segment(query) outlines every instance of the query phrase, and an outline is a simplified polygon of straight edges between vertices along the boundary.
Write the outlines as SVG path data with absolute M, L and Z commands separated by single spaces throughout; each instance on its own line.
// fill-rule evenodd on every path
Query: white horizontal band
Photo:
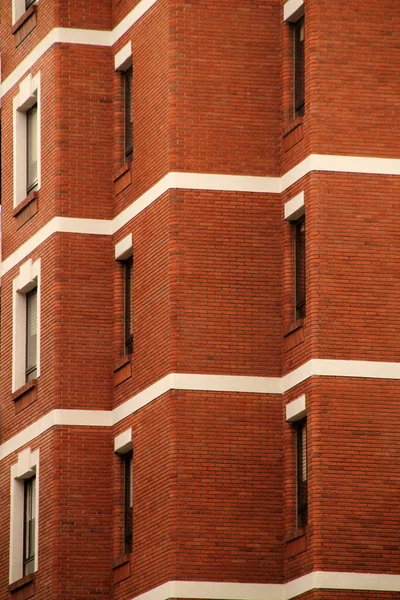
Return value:
M 68 28 L 55 28 L 50 31 L 18 65 L 1 84 L 0 93 L 1 98 L 13 87 L 24 74 L 28 72 L 39 59 L 56 43 L 92 45 L 109 47 L 113 45 L 157 2 L 157 0 L 141 0 L 128 14 L 112 31 Z
M 312 171 L 362 173 L 384 175 L 400 175 L 400 159 L 386 159 L 378 158 L 324 155 L 311 155 L 281 178 L 267 177 L 193 173 L 170 172 L 145 192 L 112 220 L 88 219 L 61 217 L 55 217 L 3 261 L 1 265 L 1 276 L 6 273 L 26 257 L 52 235 L 59 232 L 85 234 L 112 235 L 127 224 L 131 220 L 170 189 L 186 189 L 237 192 L 260 193 L 280 193 Z
M 137 596 L 131 600 L 168 600 L 172 598 L 190 598 L 196 600 L 289 600 L 314 589 L 381 591 L 395 592 L 400 591 L 400 575 L 360 573 L 332 572 L 315 571 L 284 584 L 235 583 L 221 582 L 187 581 L 170 581 Z
M 4 443 L 0 447 L 0 460 L 17 450 L 51 428 L 60 425 L 102 427 L 110 427 L 123 420 L 162 395 L 172 390 L 185 390 L 219 392 L 268 394 L 279 395 L 304 381 L 311 376 L 333 376 L 390 379 L 400 379 L 400 363 L 384 363 L 368 361 L 348 361 L 320 359 L 312 359 L 302 366 L 281 378 L 222 375 L 187 374 L 173 373 L 167 375 L 110 411 L 104 410 L 84 410 L 56 409 L 48 413 Z

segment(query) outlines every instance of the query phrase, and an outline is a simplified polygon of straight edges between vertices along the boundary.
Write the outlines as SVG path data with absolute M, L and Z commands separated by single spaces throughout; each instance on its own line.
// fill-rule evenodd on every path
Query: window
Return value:
M 36 378 L 37 374 L 37 288 L 35 288 L 26 294 L 26 382 Z
M 39 450 L 32 452 L 30 447 L 18 454 L 18 462 L 11 467 L 10 514 L 10 566 L 9 579 L 11 584 L 26 575 L 33 573 L 38 570 L 38 521 L 39 509 L 38 505 L 39 493 Z
M 132 354 L 133 350 L 132 315 L 131 296 L 133 260 L 132 256 L 123 262 L 124 270 L 124 343 L 125 355 Z
M 23 575 L 25 576 L 34 572 L 35 549 L 35 535 L 36 493 L 36 476 L 24 480 L 24 521 L 23 544 Z
M 304 115 L 305 101 L 305 54 L 304 50 L 305 30 L 304 16 L 300 20 L 295 23 L 294 28 L 294 105 L 295 117 L 299 117 Z
M 27 195 L 32 191 L 36 190 L 38 185 L 37 172 L 37 104 L 34 104 L 26 113 L 26 138 L 27 160 L 27 189 L 26 191 Z
M 132 66 L 123 73 L 124 85 L 124 142 L 125 158 L 127 162 L 131 162 L 133 157 L 133 128 L 132 105 Z
M 133 157 L 133 125 L 132 102 L 132 53 L 131 42 L 129 42 L 115 55 L 114 60 L 115 70 L 121 73 L 123 84 L 123 98 L 124 126 L 123 128 L 124 134 L 123 146 L 125 162 L 131 162 Z
M 295 300 L 296 320 L 304 318 L 306 314 L 306 273 L 305 240 L 305 218 L 304 216 L 294 223 L 295 235 L 295 263 L 294 267 L 295 271 Z
M 12 0 L 12 24 L 14 25 L 19 18 L 22 17 L 26 10 L 32 5 L 37 3 L 37 0 Z
M 132 533 L 133 526 L 132 512 L 133 504 L 132 481 L 133 457 L 132 450 L 123 456 L 124 474 L 124 553 L 127 554 L 131 552 L 132 548 Z
M 132 488 L 133 484 L 133 461 L 132 438 L 132 430 L 128 429 L 117 436 L 114 440 L 114 452 L 120 456 L 123 470 L 123 544 L 124 554 L 129 554 L 132 550 L 133 524 L 133 492 Z
M 30 74 L 20 83 L 19 92 L 13 99 L 13 116 L 14 166 L 14 208 L 18 206 L 31 192 L 38 191 L 40 187 L 40 72 L 34 78 Z
M 40 259 L 34 262 L 30 259 L 21 265 L 19 275 L 13 282 L 13 352 L 12 375 L 12 392 L 16 391 L 28 382 L 39 377 L 40 371 Z
M 296 424 L 296 443 L 297 449 L 296 453 L 297 457 L 297 525 L 300 529 L 307 525 L 308 517 L 308 499 L 307 476 L 307 420 L 302 420 Z
M 28 9 L 31 5 L 35 3 L 36 0 L 25 0 L 25 8 Z

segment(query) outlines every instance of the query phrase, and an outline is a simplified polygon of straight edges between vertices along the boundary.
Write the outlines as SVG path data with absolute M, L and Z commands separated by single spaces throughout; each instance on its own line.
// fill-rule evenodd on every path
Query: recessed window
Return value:
M 35 526 L 36 504 L 36 476 L 24 480 L 24 521 L 23 544 L 23 575 L 25 576 L 34 572 L 35 559 Z
M 297 472 L 297 524 L 300 529 L 306 526 L 308 521 L 308 483 L 307 460 L 307 420 L 302 420 L 296 424 L 296 438 Z
M 37 377 L 37 288 L 35 288 L 26 294 L 26 381 L 28 382 Z
M 10 511 L 10 562 L 9 581 L 12 583 L 27 575 L 34 573 L 38 570 L 38 550 L 39 486 L 39 449 L 32 452 L 30 447 L 18 454 L 18 461 L 11 468 Z
M 27 195 L 31 192 L 36 190 L 38 186 L 37 152 L 37 103 L 26 112 L 26 138 L 27 160 Z
M 126 554 L 131 552 L 132 548 L 133 526 L 133 520 L 132 516 L 133 504 L 132 479 L 133 461 L 133 452 L 131 451 L 124 455 L 123 456 L 124 480 L 124 553 Z
M 40 185 L 40 72 L 34 77 L 29 75 L 20 83 L 19 92 L 13 99 L 14 119 L 13 136 L 14 146 L 14 209 L 32 192 L 39 191 Z
M 133 350 L 133 335 L 132 300 L 131 296 L 132 286 L 133 257 L 131 256 L 123 262 L 124 274 L 124 354 L 127 355 L 132 354 Z
M 300 117 L 304 115 L 305 105 L 305 52 L 304 48 L 305 40 L 305 22 L 304 16 L 294 24 L 294 107 L 295 117 Z
M 306 266 L 305 243 L 305 216 L 294 222 L 295 240 L 295 262 L 294 266 L 295 274 L 295 304 L 296 320 L 304 318 L 306 314 Z
M 131 67 L 124 72 L 123 71 L 124 89 L 124 146 L 125 158 L 127 162 L 131 162 L 133 157 L 133 128 L 132 105 L 132 67 Z
M 15 392 L 29 381 L 38 378 L 40 374 L 40 259 L 34 262 L 30 259 L 21 265 L 18 277 L 13 282 L 13 350 L 12 379 L 12 391 Z
M 36 0 L 25 0 L 25 9 L 28 9 L 30 6 L 34 4 Z

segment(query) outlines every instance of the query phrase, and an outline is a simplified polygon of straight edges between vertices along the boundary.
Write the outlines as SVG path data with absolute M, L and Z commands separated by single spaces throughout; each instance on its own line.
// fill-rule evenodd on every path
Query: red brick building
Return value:
M 400 94 L 399 0 L 213 0 L 1 0 L 2 243 L 1 286 L 0 599 L 73 600 L 166 600 L 170 598 L 209 600 L 394 600 L 400 598 L 400 428 L 398 403 L 400 395 L 400 218 L 400 135 L 396 126 Z

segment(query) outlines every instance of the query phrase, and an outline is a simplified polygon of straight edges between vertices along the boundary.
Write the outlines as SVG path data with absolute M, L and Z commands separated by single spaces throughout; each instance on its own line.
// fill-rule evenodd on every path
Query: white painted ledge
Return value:
M 400 575 L 359 573 L 327 572 L 316 571 L 284 584 L 235 583 L 192 581 L 170 581 L 135 597 L 131 600 L 168 600 L 172 598 L 192 598 L 196 600 L 290 600 L 315 589 L 357 590 L 370 591 L 400 591 Z
M 103 235 L 113 235 L 159 198 L 170 189 L 183 189 L 206 190 L 258 193 L 279 193 L 284 191 L 303 177 L 313 171 L 360 173 L 383 175 L 400 175 L 400 159 L 390 159 L 334 156 L 322 155 L 311 155 L 280 178 L 226 175 L 216 174 L 186 173 L 170 172 L 145 192 L 112 220 L 86 219 L 63 217 L 55 217 L 40 230 L 1 263 L 1 276 L 6 273 L 24 259 L 34 250 L 53 234 L 61 232 Z
M 298 21 L 302 17 L 304 13 L 304 0 L 288 0 L 284 5 L 284 21 L 294 23 Z

